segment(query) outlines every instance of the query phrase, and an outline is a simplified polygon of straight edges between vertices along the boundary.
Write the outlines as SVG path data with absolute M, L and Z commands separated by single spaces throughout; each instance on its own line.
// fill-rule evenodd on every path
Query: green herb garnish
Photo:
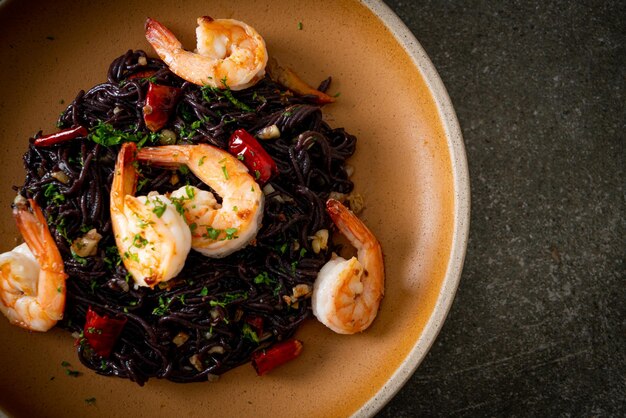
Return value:
M 226 239 L 231 240 L 237 238 L 237 236 L 233 235 L 238 232 L 237 228 L 227 228 L 225 231 L 226 235 Z
M 44 192 L 44 196 L 50 199 L 47 201 L 57 204 L 64 202 L 66 199 L 64 195 L 59 192 L 58 187 L 55 183 L 49 183 Z
M 259 339 L 256 333 L 249 325 L 249 324 L 245 323 L 242 329 L 243 337 L 248 339 L 253 342 L 258 344 L 259 343 Z
M 112 125 L 99 120 L 97 125 L 92 128 L 87 138 L 94 142 L 107 147 L 118 145 L 125 142 L 135 142 L 139 148 L 143 147 L 146 142 L 154 143 L 158 138 L 158 134 L 154 133 L 147 134 L 143 133 L 130 133 L 115 129 Z

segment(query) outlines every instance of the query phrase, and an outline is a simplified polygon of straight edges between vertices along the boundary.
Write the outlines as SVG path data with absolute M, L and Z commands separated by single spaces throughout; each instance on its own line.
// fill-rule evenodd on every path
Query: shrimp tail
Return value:
M 123 204 L 123 197 L 126 195 L 134 195 L 136 191 L 138 174 L 134 164 L 136 160 L 137 148 L 136 144 L 131 142 L 127 142 L 122 145 L 116 163 L 115 169 L 117 174 L 114 178 L 112 186 L 112 190 L 116 192 L 116 204 L 121 205 Z
M 180 147 L 173 145 L 172 146 L 152 147 L 147 147 L 143 148 L 138 152 L 137 157 L 138 161 L 147 162 L 153 165 L 165 168 L 175 169 L 187 163 L 189 159 L 188 153 L 185 147 Z
M 147 40 L 155 49 L 159 56 L 167 62 L 165 58 L 173 50 L 182 48 L 182 44 L 171 31 L 155 19 L 148 17 L 145 23 L 145 35 Z
M 61 320 L 65 302 L 65 289 L 64 282 L 67 277 L 64 268 L 62 257 L 47 225 L 46 220 L 40 208 L 33 199 L 26 199 L 18 195 L 14 202 L 13 214 L 18 228 L 30 250 L 40 266 L 45 278 L 38 279 L 38 287 L 39 303 L 49 317 L 54 320 Z
M 355 248 L 360 249 L 366 246 L 379 245 L 377 240 L 374 235 L 356 215 L 340 202 L 334 199 L 328 199 L 326 206 L 327 212 L 339 230 L 350 242 Z
M 363 263 L 366 272 L 369 270 L 375 270 L 376 277 L 384 277 L 383 254 L 381 245 L 375 236 L 367 226 L 351 211 L 341 203 L 334 199 L 328 199 L 326 206 L 327 212 L 339 230 L 350 242 L 358 250 L 358 259 Z M 380 286 L 380 299 L 384 294 L 384 287 Z
M 51 246 L 57 247 L 48 228 L 44 215 L 39 207 L 33 199 L 27 200 L 20 196 L 14 202 L 13 214 L 18 228 L 29 248 L 37 260 L 42 260 L 40 263 L 42 269 L 48 269 L 54 267 L 50 265 L 45 264 L 51 257 L 46 257 L 49 251 Z

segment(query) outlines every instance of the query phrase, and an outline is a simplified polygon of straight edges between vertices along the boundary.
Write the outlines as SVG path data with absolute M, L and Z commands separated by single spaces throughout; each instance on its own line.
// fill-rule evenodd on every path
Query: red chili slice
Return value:
M 246 323 L 253 327 L 256 333 L 259 337 L 263 334 L 263 318 L 258 316 L 247 316 L 245 320 Z
M 149 82 L 148 92 L 147 92 L 145 104 L 143 108 L 144 120 L 147 128 L 153 132 L 160 130 L 168 121 L 174 110 L 182 91 L 180 88 L 160 85 Z
M 79 125 L 74 127 L 68 128 L 52 134 L 46 135 L 40 137 L 35 139 L 33 143 L 36 146 L 44 146 L 42 147 L 50 146 L 77 138 L 78 137 L 86 137 L 88 134 L 88 130 L 84 127 Z
M 303 346 L 302 342 L 295 339 L 284 341 L 274 345 L 268 349 L 258 351 L 252 354 L 252 364 L 259 376 L 261 376 L 267 373 L 276 367 L 286 363 L 291 360 L 299 356 L 302 350 Z
M 262 184 L 266 183 L 272 176 L 278 174 L 278 169 L 276 163 L 253 136 L 243 129 L 237 129 L 231 136 L 229 140 L 229 152 L 234 155 L 238 156 L 243 162 L 258 182 Z
M 128 76 L 127 79 L 128 80 L 140 78 L 146 78 L 146 79 L 152 76 L 156 73 L 156 70 L 142 70 Z
M 86 321 L 83 332 L 85 338 L 94 352 L 103 357 L 108 357 L 111 353 L 113 347 L 122 331 L 123 328 L 127 321 L 126 317 L 117 319 L 105 315 L 101 316 L 89 307 L 86 316 Z

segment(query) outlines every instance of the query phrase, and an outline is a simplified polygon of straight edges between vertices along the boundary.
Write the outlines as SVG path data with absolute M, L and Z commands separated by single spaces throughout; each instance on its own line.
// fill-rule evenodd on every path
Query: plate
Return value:
M 135 0 L 100 2 L 38 2 L 16 1 L 0 2 L 0 152 L 2 156 L 0 202 L 0 252 L 14 247 L 17 235 L 9 210 L 14 193 L 10 186 L 22 184 L 21 156 L 26 149 L 28 137 L 40 130 L 52 132 L 57 116 L 79 91 L 105 80 L 109 63 L 130 48 L 151 51 L 142 34 L 146 15 L 159 19 L 181 37 L 184 45 L 194 45 L 195 18 L 202 15 L 243 20 L 263 34 L 271 53 L 313 85 L 332 74 L 331 94 L 341 93 L 336 103 L 325 108 L 325 119 L 334 127 L 342 126 L 359 138 L 357 152 L 351 162 L 356 168 L 354 179 L 357 191 L 365 196 L 367 206 L 361 217 L 382 242 L 387 270 L 386 294 L 376 321 L 367 332 L 349 337 L 335 334 L 314 320 L 308 321 L 296 335 L 306 345 L 300 358 L 261 378 L 247 364 L 222 376 L 218 382 L 181 385 L 152 379 L 143 388 L 127 380 L 99 376 L 80 367 L 69 333 L 58 329 L 43 334 L 27 332 L 0 320 L 0 405 L 8 414 L 18 416 L 205 416 L 211 410 L 222 416 L 367 416 L 383 406 L 411 375 L 431 345 L 451 305 L 460 276 L 467 241 L 469 214 L 469 180 L 461 135 L 450 100 L 432 64 L 412 34 L 383 3 L 371 1 L 231 1 L 150 2 Z M 67 361 L 84 374 L 76 378 L 65 375 L 61 362 Z

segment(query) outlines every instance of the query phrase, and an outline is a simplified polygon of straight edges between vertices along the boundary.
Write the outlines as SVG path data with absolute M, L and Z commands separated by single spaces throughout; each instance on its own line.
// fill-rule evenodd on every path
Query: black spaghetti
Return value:
M 97 355 L 79 334 L 78 354 L 83 364 L 101 374 L 128 378 L 140 384 L 153 377 L 188 383 L 210 379 L 250 360 L 253 353 L 291 337 L 299 325 L 310 316 L 310 299 L 293 294 L 296 285 L 312 286 L 319 269 L 329 260 L 332 248 L 313 248 L 311 237 L 321 230 L 331 230 L 331 223 L 323 207 L 331 192 L 349 194 L 353 187 L 344 164 L 355 150 L 356 138 L 343 130 L 330 128 L 312 96 L 295 96 L 266 77 L 253 87 L 241 91 L 195 86 L 175 76 L 161 60 L 148 58 L 143 51 L 129 51 L 111 63 L 107 81 L 79 94 L 58 119 L 59 128 L 86 127 L 88 134 L 72 140 L 45 147 L 35 146 L 32 140 L 24 159 L 27 175 L 20 194 L 33 199 L 42 208 L 65 263 L 67 296 L 64 318 L 58 325 L 75 333 L 83 332 L 88 307 L 103 315 L 127 319 L 121 334 L 108 358 Z M 277 165 L 279 173 L 266 184 L 263 223 L 253 243 L 225 258 L 213 260 L 191 250 L 182 273 L 165 284 L 154 288 L 136 287 L 121 261 L 112 232 L 108 201 L 119 144 L 130 141 L 143 145 L 207 143 L 225 149 L 230 135 L 239 128 L 256 135 L 275 124 L 281 136 L 261 143 Z M 181 88 L 181 97 L 166 127 L 157 135 L 146 128 L 142 114 L 149 83 Z M 154 191 L 165 194 L 188 184 L 207 190 L 211 190 L 187 169 L 170 170 L 140 164 L 139 195 Z M 81 257 L 71 250 L 72 242 L 94 228 L 102 236 L 95 256 Z

